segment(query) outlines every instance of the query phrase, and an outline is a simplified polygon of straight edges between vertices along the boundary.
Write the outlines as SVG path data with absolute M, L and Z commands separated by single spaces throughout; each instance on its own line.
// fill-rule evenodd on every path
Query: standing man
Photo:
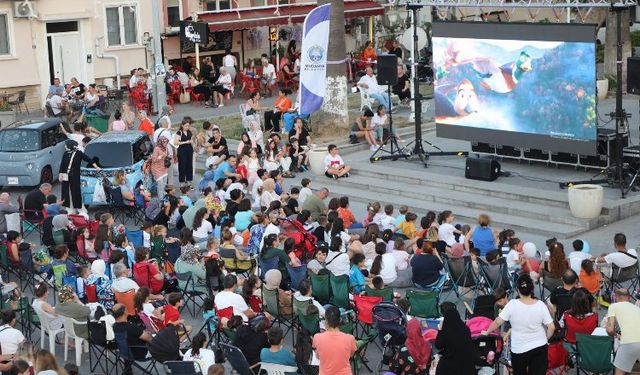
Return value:
M 631 372 L 636 361 L 640 360 L 640 326 L 637 321 L 640 321 L 640 307 L 637 306 L 630 302 L 631 296 L 627 289 L 622 288 L 615 291 L 616 303 L 611 304 L 608 309 L 606 330 L 609 335 L 614 337 L 617 335 L 616 330 L 616 323 L 620 330 L 620 344 L 616 353 L 613 364 L 616 368 L 615 375 L 623 375 Z
M 89 165 L 93 166 L 98 172 L 102 170 L 97 163 L 78 149 L 78 143 L 72 139 L 65 142 L 65 152 L 62 158 L 59 171 L 59 180 L 61 183 L 61 190 L 63 202 L 63 206 L 68 207 L 68 213 L 73 213 L 77 210 L 83 209 L 83 203 L 80 182 L 80 170 L 82 161 L 84 161 Z
M 385 89 L 378 85 L 377 78 L 374 74 L 371 66 L 367 66 L 365 75 L 361 77 L 357 84 L 357 86 L 371 97 L 376 100 L 388 110 L 390 110 L 390 105 L 388 96 L 386 94 Z
M 158 123 L 159 127 L 155 131 L 153 135 L 153 140 L 154 144 L 157 144 L 160 137 L 167 138 L 167 152 L 172 161 L 171 167 L 169 165 L 167 184 L 173 185 L 173 165 L 176 161 L 174 156 L 173 141 L 173 137 L 171 131 L 171 122 L 169 118 L 171 111 L 169 111 L 166 115 L 161 117 Z
M 341 332 L 339 328 L 341 321 L 340 312 L 337 307 L 333 306 L 326 309 L 325 314 L 326 332 L 316 334 L 313 338 L 312 346 L 320 361 L 319 375 L 351 375 L 350 359 L 357 349 L 355 338 L 352 335 Z

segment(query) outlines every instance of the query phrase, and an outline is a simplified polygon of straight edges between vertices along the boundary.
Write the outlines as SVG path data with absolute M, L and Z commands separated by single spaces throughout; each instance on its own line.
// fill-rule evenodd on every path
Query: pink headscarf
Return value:
M 422 335 L 420 322 L 417 319 L 413 318 L 407 323 L 406 332 L 407 335 L 405 344 L 411 356 L 420 369 L 425 369 L 427 364 L 428 364 L 430 353 L 429 349 Z
M 10 197 L 8 193 L 6 192 L 4 192 L 0 194 L 0 204 L 9 204 L 10 202 Z

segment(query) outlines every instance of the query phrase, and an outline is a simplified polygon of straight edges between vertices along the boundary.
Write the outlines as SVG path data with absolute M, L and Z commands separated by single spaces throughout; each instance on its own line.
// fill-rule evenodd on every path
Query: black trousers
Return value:
M 513 371 L 513 375 L 545 375 L 548 367 L 548 346 L 546 343 L 545 345 L 532 349 L 526 352 L 517 354 L 512 352 L 511 355 L 511 359 Z
M 189 182 L 193 181 L 193 149 L 191 145 L 182 145 L 178 148 L 177 155 L 178 161 L 179 181 L 180 183 Z
M 281 112 L 266 111 L 264 115 L 265 121 L 265 129 L 267 130 L 271 130 L 274 132 L 279 132 L 280 130 L 280 126 Z

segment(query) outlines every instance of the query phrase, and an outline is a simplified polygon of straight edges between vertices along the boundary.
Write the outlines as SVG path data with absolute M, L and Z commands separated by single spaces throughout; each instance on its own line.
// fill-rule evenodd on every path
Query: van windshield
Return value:
M 130 143 L 89 143 L 85 149 L 85 154 L 91 158 L 96 159 L 101 168 L 114 168 L 127 167 L 133 165 L 132 156 L 132 147 Z
M 0 131 L 0 152 L 30 152 L 40 150 L 40 133 L 38 130 L 22 129 L 9 129 Z

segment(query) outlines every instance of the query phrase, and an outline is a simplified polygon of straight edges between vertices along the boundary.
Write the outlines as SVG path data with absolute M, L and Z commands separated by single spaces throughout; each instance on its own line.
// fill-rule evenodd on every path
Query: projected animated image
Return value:
M 596 136 L 595 73 L 595 49 L 592 43 L 453 38 L 449 37 L 433 37 L 433 60 L 435 76 L 435 101 L 436 123 L 546 135 L 570 139 L 593 140 Z

